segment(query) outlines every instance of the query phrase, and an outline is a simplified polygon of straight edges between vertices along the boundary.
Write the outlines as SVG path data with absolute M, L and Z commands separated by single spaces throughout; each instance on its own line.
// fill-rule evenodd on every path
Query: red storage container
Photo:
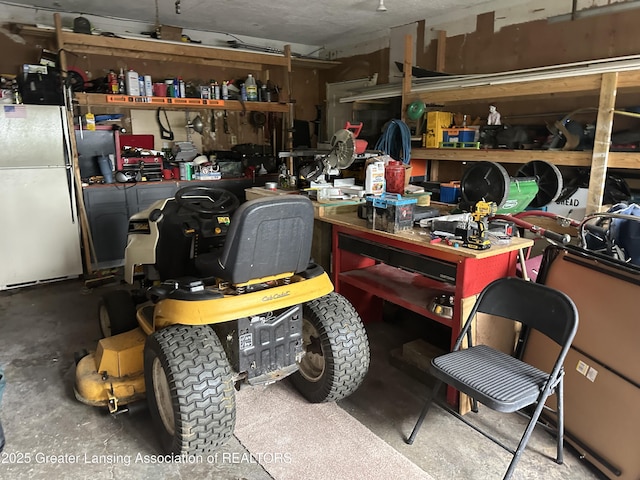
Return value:
M 401 161 L 390 161 L 385 167 L 385 172 L 386 192 L 400 194 L 400 195 L 404 194 L 405 178 L 405 169 Z

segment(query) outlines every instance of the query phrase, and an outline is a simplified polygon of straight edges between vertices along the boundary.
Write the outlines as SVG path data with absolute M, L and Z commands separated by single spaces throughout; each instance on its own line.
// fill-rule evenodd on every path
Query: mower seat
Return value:
M 308 198 L 296 194 L 278 197 L 268 197 L 247 201 L 238 208 L 234 214 L 222 250 L 198 255 L 195 259 L 195 267 L 200 277 L 216 277 L 234 284 L 245 283 L 255 279 L 278 275 L 288 272 L 298 273 L 304 271 L 309 265 L 313 234 L 314 212 L 312 204 Z

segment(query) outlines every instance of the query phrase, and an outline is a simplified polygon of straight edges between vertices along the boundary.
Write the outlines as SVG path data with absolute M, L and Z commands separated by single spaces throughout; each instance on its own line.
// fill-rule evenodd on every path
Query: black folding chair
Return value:
M 511 453 L 513 457 L 504 478 L 510 478 L 550 395 L 557 393 L 557 464 L 563 464 L 563 362 L 578 327 L 578 312 L 572 300 L 563 293 L 547 286 L 525 281 L 514 277 L 496 280 L 486 287 L 479 296 L 456 342 L 452 352 L 433 358 L 430 372 L 436 377 L 437 381 L 407 442 L 412 445 L 430 407 L 444 382 L 472 398 L 472 411 L 477 413 L 479 402 L 496 411 L 510 413 L 535 404 L 535 409 L 515 451 L 509 448 L 459 415 L 456 416 Z M 472 345 L 471 325 L 477 313 L 483 313 L 522 323 L 523 327 L 538 330 L 561 346 L 550 373 L 544 372 L 518 359 L 485 345 Z M 468 348 L 460 349 L 466 335 Z

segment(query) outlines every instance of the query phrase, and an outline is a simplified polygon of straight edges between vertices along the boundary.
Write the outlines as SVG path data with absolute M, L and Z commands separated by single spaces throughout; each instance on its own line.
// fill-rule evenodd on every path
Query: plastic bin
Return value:
M 471 128 L 452 128 L 448 129 L 443 129 L 443 142 L 474 142 L 476 130 Z
M 385 193 L 381 197 L 367 196 L 367 227 L 375 230 L 384 231 L 388 233 L 397 233 L 403 231 L 413 229 L 413 214 L 415 205 L 417 202 L 417 198 L 403 198 L 401 195 Z

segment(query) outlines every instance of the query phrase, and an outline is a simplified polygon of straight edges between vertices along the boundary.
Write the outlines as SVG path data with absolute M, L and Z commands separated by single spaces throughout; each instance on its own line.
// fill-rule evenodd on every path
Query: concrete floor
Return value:
M 272 478 L 259 464 L 244 461 L 248 452 L 234 436 L 211 463 L 195 465 L 147 463 L 144 456 L 159 454 L 148 412 L 113 417 L 100 410 L 78 403 L 73 396 L 74 352 L 94 347 L 99 337 L 96 311 L 99 297 L 109 286 L 88 290 L 79 279 L 0 293 L 0 368 L 5 370 L 7 384 L 0 412 L 7 440 L 5 450 L 0 456 L 0 478 L 20 479 L 25 478 L 160 478 L 165 479 L 194 478 L 262 480 Z M 355 394 L 339 403 L 341 407 L 399 452 L 437 480 L 502 478 L 510 459 L 509 454 L 439 408 L 431 410 L 414 445 L 406 445 L 403 439 L 411 430 L 429 387 L 389 363 L 390 352 L 419 335 L 424 335 L 424 325 L 400 309 L 389 312 L 390 322 L 367 326 L 372 346 L 372 367 L 364 383 Z M 579 460 L 572 448 L 566 447 L 564 465 L 557 465 L 550 459 L 554 454 L 554 439 L 541 429 L 537 429 L 515 472 L 514 479 L 597 479 L 603 477 L 587 463 Z M 499 431 L 506 442 L 515 443 L 524 425 L 524 421 L 519 415 L 498 415 L 483 407 L 477 418 L 479 423 Z

